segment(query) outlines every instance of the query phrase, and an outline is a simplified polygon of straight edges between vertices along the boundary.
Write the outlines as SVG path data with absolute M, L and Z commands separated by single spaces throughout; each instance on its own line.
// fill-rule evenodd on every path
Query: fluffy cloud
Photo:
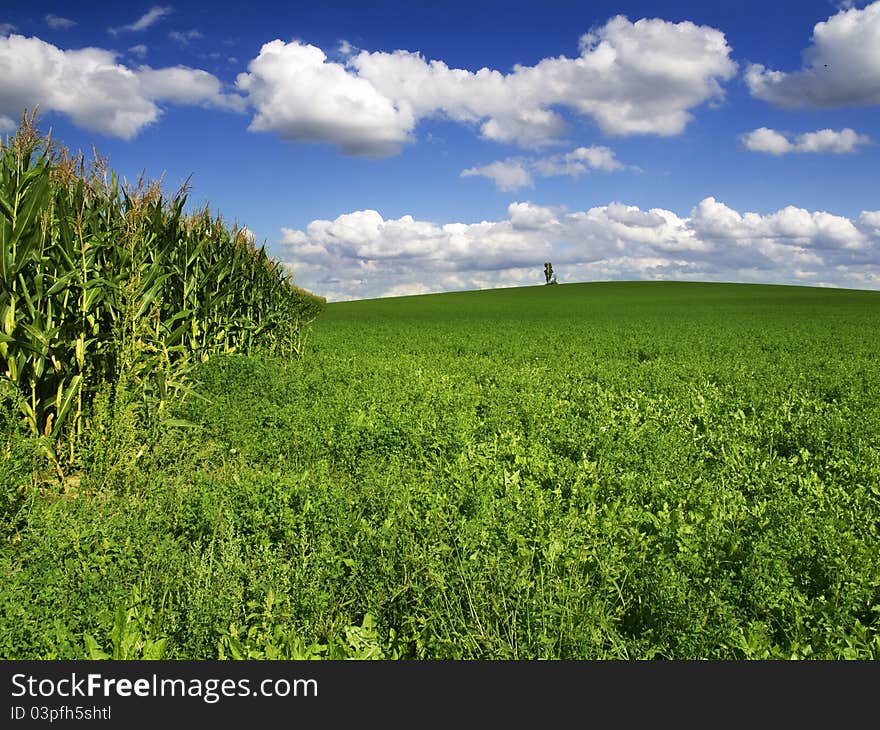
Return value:
M 534 186 L 533 175 L 578 177 L 591 170 L 615 171 L 626 167 L 618 161 L 612 149 L 602 146 L 580 147 L 568 153 L 538 158 L 511 158 L 493 162 L 483 166 L 469 168 L 461 172 L 461 177 L 482 176 L 493 180 L 499 190 L 508 191 Z
M 602 146 L 593 146 L 589 147 L 580 147 L 568 153 L 548 157 L 535 160 L 533 166 L 538 173 L 544 176 L 557 176 L 561 175 L 575 177 L 585 174 L 590 170 L 613 171 L 623 169 L 624 165 L 617 160 L 614 153 L 610 148 Z
M 341 64 L 328 61 L 324 53 L 317 47 L 296 42 L 288 43 L 276 40 L 263 46 L 258 57 L 249 63 L 249 73 L 239 74 L 237 81 L 238 88 L 247 94 L 249 101 L 258 110 L 249 128 L 254 131 L 277 131 L 282 138 L 293 141 L 323 141 L 337 143 L 346 153 L 381 156 L 395 153 L 409 137 L 416 121 L 411 111 L 397 105 L 377 91 L 370 82 L 351 73 Z
M 242 111 L 245 107 L 241 97 L 223 94 L 221 82 L 213 75 L 203 70 L 180 66 L 153 69 L 148 66 L 139 66 L 135 72 L 143 94 L 150 98 L 182 105 L 193 105 L 210 106 Z
M 0 23 L 0 36 L 5 36 L 11 34 L 16 28 L 15 24 L 7 23 Z
M 880 211 L 864 211 L 857 220 L 791 206 L 767 215 L 735 210 L 711 197 L 702 200 L 686 218 L 664 209 L 645 209 L 617 203 L 574 212 L 522 202 L 511 203 L 506 220 L 439 224 L 407 217 L 386 220 L 375 210 L 355 211 L 332 220 L 314 220 L 304 230 L 282 229 L 280 256 L 292 267 L 297 282 L 333 300 L 541 283 L 543 261 L 552 260 L 561 281 L 658 278 L 789 283 L 822 283 L 840 286 L 880 288 Z
M 786 256 L 808 257 L 812 260 L 840 263 L 849 255 L 845 252 L 864 252 L 872 248 L 879 254 L 876 246 L 879 242 L 849 219 L 822 211 L 812 212 L 791 205 L 772 214 L 763 216 L 755 213 L 741 214 L 710 197 L 705 199 L 693 210 L 689 223 L 691 229 L 703 240 L 718 241 L 734 241 L 738 246 L 763 247 L 780 253 L 782 262 Z
M 870 138 L 864 135 L 860 135 L 848 128 L 839 131 L 825 129 L 799 135 L 793 140 L 781 133 L 763 126 L 742 136 L 743 145 L 749 150 L 769 153 L 775 155 L 781 155 L 793 152 L 834 153 L 840 154 L 854 152 L 858 146 L 870 143 Z
M 826 21 L 815 24 L 811 44 L 804 53 L 804 65 L 799 71 L 789 72 L 770 70 L 759 64 L 751 64 L 744 75 L 752 95 L 778 106 L 790 108 L 806 107 L 823 108 L 873 105 L 880 104 L 880 0 L 860 9 L 848 6 Z
M 157 120 L 161 113 L 159 103 L 164 102 L 240 109 L 244 106 L 241 98 L 223 93 L 220 81 L 205 71 L 180 66 L 155 70 L 145 66 L 134 69 L 118 63 L 116 53 L 98 48 L 63 50 L 39 39 L 13 35 L 0 39 L 0 114 L 16 119 L 25 107 L 32 108 L 38 105 L 43 112 L 56 112 L 68 115 L 77 126 L 129 140 L 147 125 Z
M 743 135 L 742 140 L 744 147 L 752 151 L 758 151 L 778 155 L 782 155 L 792 151 L 793 145 L 786 136 L 781 133 L 769 128 L 762 127 Z
M 499 190 L 506 191 L 512 191 L 524 187 L 534 187 L 533 180 L 523 161 L 511 158 L 506 160 L 496 161 L 483 166 L 468 168 L 461 172 L 461 177 L 482 176 L 491 179 Z
M 268 42 L 237 81 L 240 89 L 248 94 L 257 111 L 251 129 L 276 132 L 289 140 L 320 141 L 338 144 L 348 154 L 392 155 L 409 139 L 419 119 L 438 116 L 478 127 L 483 138 L 533 148 L 559 143 L 567 130 L 561 108 L 594 119 L 605 133 L 616 135 L 645 134 L 680 135 L 692 117 L 691 110 L 724 95 L 720 84 L 737 72 L 724 35 L 720 30 L 687 22 L 673 23 L 658 19 L 642 19 L 634 23 L 619 15 L 581 38 L 579 56 L 546 58 L 532 66 L 517 65 L 508 73 L 486 67 L 475 71 L 451 68 L 439 60 L 428 61 L 419 54 L 407 51 L 355 53 L 349 44 L 344 62 L 332 61 L 317 47 L 299 42 Z
M 514 202 L 508 206 L 508 218 L 514 230 L 545 230 L 558 225 L 557 210 L 544 206 L 539 206 L 526 202 Z

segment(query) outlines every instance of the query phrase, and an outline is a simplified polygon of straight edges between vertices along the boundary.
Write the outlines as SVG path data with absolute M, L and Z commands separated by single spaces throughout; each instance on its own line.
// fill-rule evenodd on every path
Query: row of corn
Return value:
M 99 157 L 87 168 L 82 155 L 74 156 L 37 132 L 33 115 L 25 117 L 17 134 L 0 142 L 0 379 L 17 388 L 21 413 L 33 434 L 48 437 L 53 444 L 63 437 L 72 446 L 84 427 L 83 417 L 91 397 L 102 384 L 124 378 L 141 389 L 147 402 L 160 408 L 185 381 L 186 372 L 196 363 L 218 353 L 265 351 L 280 355 L 297 355 L 302 330 L 323 308 L 324 300 L 294 286 L 284 267 L 255 245 L 247 230 L 228 226 L 208 211 L 184 215 L 185 189 L 168 199 L 156 184 L 122 185 Z

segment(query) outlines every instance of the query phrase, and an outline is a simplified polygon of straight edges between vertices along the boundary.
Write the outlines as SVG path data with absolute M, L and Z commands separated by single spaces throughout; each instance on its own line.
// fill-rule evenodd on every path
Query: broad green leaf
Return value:
M 65 392 L 61 400 L 60 405 L 56 402 L 57 415 L 53 427 L 51 434 L 52 439 L 56 438 L 61 428 L 77 394 L 83 377 L 79 374 L 73 377 Z

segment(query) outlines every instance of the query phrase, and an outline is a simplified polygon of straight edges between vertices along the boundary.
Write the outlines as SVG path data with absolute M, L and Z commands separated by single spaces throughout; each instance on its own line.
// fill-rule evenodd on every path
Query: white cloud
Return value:
M 880 288 L 880 211 L 864 211 L 857 220 L 791 206 L 769 214 L 741 213 L 710 197 L 701 201 L 686 218 L 664 209 L 645 210 L 619 202 L 575 212 L 523 202 L 511 203 L 506 220 L 439 224 L 405 216 L 387 221 L 375 210 L 356 211 L 331 220 L 314 220 L 304 230 L 282 229 L 280 256 L 291 266 L 298 283 L 333 300 L 543 283 L 542 262 L 552 260 L 560 282 L 617 279 L 681 279 L 815 284 Z
M 12 119 L 7 116 L 0 114 L 0 133 L 11 133 L 15 131 L 19 127 Z
M 623 16 L 616 16 L 598 29 L 581 37 L 580 56 L 547 58 L 532 66 L 517 65 L 509 75 L 485 68 L 475 72 L 449 68 L 441 61 L 426 62 L 420 55 L 408 52 L 380 53 L 362 52 L 352 60 L 352 66 L 387 96 L 410 103 L 418 117 L 441 112 L 459 121 L 476 122 L 483 120 L 481 131 L 484 137 L 531 147 L 557 142 L 564 131 L 563 119 L 550 107 L 564 106 L 591 117 L 609 134 L 681 134 L 691 117 L 688 110 L 723 94 L 718 82 L 732 77 L 737 67 L 729 58 L 730 49 L 721 31 L 687 22 L 676 24 L 658 19 L 643 19 L 633 23 Z
M 384 292 L 383 296 L 388 297 L 393 297 L 410 296 L 430 293 L 428 287 L 423 284 L 416 282 L 411 283 L 398 284 L 391 287 Z
M 557 213 L 558 211 L 550 207 L 534 205 L 528 202 L 513 202 L 508 207 L 508 218 L 513 228 L 520 230 L 542 230 L 558 224 Z
M 69 19 L 52 14 L 45 15 L 45 21 L 50 28 L 56 30 L 64 30 L 69 29 L 77 25 L 77 22 Z
M 547 157 L 509 158 L 477 167 L 468 168 L 461 173 L 461 177 L 482 176 L 493 180 L 499 190 L 510 191 L 526 187 L 534 187 L 533 174 L 545 177 L 556 176 L 578 177 L 592 170 L 615 171 L 626 167 L 618 161 L 610 148 L 602 146 L 591 147 L 580 147 L 568 153 L 552 155 Z
M 482 176 L 493 180 L 498 189 L 504 191 L 512 191 L 524 187 L 534 187 L 531 175 L 520 160 L 511 158 L 506 160 L 496 161 L 483 166 L 465 169 L 461 173 L 461 177 Z
M 22 109 L 39 105 L 42 112 L 57 111 L 68 115 L 79 126 L 128 139 L 159 116 L 159 109 L 153 101 L 142 94 L 136 76 L 132 70 L 117 64 L 113 52 L 92 48 L 66 52 L 39 39 L 13 35 L 0 41 L 0 112 L 13 116 L 20 114 Z
M 744 146 L 751 151 L 757 151 L 764 152 L 776 155 L 782 155 L 792 151 L 793 146 L 786 136 L 770 128 L 762 127 L 743 135 L 742 140 Z
M 771 70 L 760 64 L 752 64 L 747 68 L 745 77 L 752 95 L 777 106 L 791 108 L 805 107 L 824 108 L 873 105 L 880 104 L 880 0 L 862 8 L 846 7 L 826 21 L 818 23 L 814 27 L 811 45 L 805 50 L 803 67 L 799 71 L 787 72 Z
M 244 111 L 244 100 L 239 96 L 223 94 L 221 82 L 213 75 L 203 70 L 180 66 L 153 69 L 148 66 L 140 66 L 136 72 L 142 92 L 150 98 L 182 105 L 194 105 L 218 107 L 240 111 Z
M 792 140 L 784 134 L 772 129 L 762 127 L 743 135 L 742 140 L 745 147 L 750 150 L 769 153 L 777 156 L 793 152 L 822 153 L 832 153 L 841 154 L 855 152 L 858 146 L 870 143 L 870 138 L 865 135 L 860 135 L 848 127 L 838 131 L 827 129 L 801 134 Z
M 173 8 L 169 6 L 155 6 L 137 20 L 130 24 L 108 29 L 110 33 L 115 35 L 123 31 L 139 32 L 145 30 L 153 25 L 169 14 L 173 12 Z
M 0 23 L 0 36 L 5 36 L 10 34 L 18 28 L 14 24 L 8 23 Z
M 720 82 L 730 79 L 737 69 L 723 33 L 710 27 L 645 18 L 634 23 L 618 15 L 581 38 L 580 56 L 545 58 L 533 66 L 516 65 L 510 73 L 484 67 L 476 71 L 450 68 L 441 60 L 426 61 L 420 54 L 401 50 L 390 53 L 362 51 L 353 56 L 351 45 L 342 44 L 345 63 L 331 62 L 319 48 L 296 41 L 267 43 L 238 80 L 239 89 L 248 92 L 257 111 L 251 129 L 278 132 L 284 139 L 335 143 L 348 153 L 382 155 L 395 153 L 410 138 L 419 119 L 438 116 L 477 127 L 484 138 L 531 148 L 561 143 L 567 129 L 561 108 L 594 119 L 605 133 L 616 135 L 644 134 L 673 135 L 682 133 L 698 105 L 724 97 Z
M 534 160 L 533 166 L 537 173 L 546 176 L 555 176 L 562 175 L 576 177 L 585 174 L 590 170 L 613 171 L 623 169 L 623 165 L 616 159 L 614 152 L 610 148 L 602 146 L 593 146 L 589 147 L 579 147 L 568 153 L 548 157 Z
M 868 144 L 871 139 L 865 135 L 860 135 L 848 127 L 840 131 L 826 129 L 798 135 L 796 146 L 797 151 L 812 152 L 830 152 L 840 154 L 854 152 L 859 145 Z
M 110 136 L 130 139 L 159 118 L 161 102 L 241 109 L 244 102 L 238 97 L 223 93 L 219 80 L 202 70 L 180 67 L 153 69 L 146 66 L 133 69 L 117 62 L 117 53 L 97 48 L 63 50 L 39 39 L 13 35 L 0 40 L 0 113 L 15 118 L 21 114 L 22 109 L 38 106 L 43 113 L 54 112 L 65 114 L 78 126 Z
M 249 128 L 254 131 L 277 131 L 282 138 L 292 141 L 322 141 L 336 143 L 348 154 L 383 156 L 396 153 L 401 145 L 409 139 L 415 120 L 410 110 L 398 106 L 377 91 L 370 82 L 350 73 L 343 65 L 328 61 L 324 53 L 317 47 L 296 42 L 286 43 L 276 40 L 263 46 L 258 57 L 249 63 L 249 73 L 239 74 L 236 82 L 239 89 L 247 94 L 249 101 L 257 110 Z
M 693 230 L 702 237 L 718 240 L 735 240 L 739 244 L 761 245 L 792 249 L 785 254 L 817 256 L 821 253 L 828 258 L 835 252 L 848 251 L 864 251 L 880 243 L 850 219 L 822 211 L 812 212 L 793 206 L 788 206 L 772 214 L 763 216 L 753 213 L 740 214 L 711 197 L 705 199 L 694 209 L 691 219 Z
M 138 44 L 128 48 L 129 52 L 142 58 L 146 56 L 148 51 L 148 47 L 144 44 Z

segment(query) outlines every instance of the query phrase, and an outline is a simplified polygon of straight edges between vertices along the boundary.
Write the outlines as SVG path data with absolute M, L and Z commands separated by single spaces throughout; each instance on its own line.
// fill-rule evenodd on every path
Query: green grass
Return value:
M 8 476 L 25 489 L 4 491 L 0 656 L 10 658 L 77 657 L 102 652 L 137 658 L 162 652 L 170 658 L 347 656 L 421 658 L 880 658 L 880 292 L 719 284 L 608 283 L 510 289 L 331 304 L 312 328 L 302 361 L 236 356 L 214 358 L 196 371 L 198 397 L 176 406 L 175 416 L 199 424 L 191 429 L 164 427 L 147 442 L 126 413 L 106 414 L 84 470 L 61 492 L 29 487 L 27 441 L 7 425 Z

